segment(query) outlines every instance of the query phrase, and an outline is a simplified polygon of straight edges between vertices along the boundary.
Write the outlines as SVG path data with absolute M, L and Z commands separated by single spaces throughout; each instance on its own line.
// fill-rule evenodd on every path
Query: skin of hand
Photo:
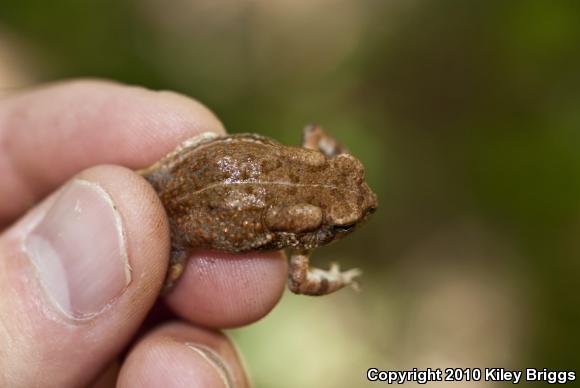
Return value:
M 238 255 L 201 251 L 193 254 L 176 288 L 160 302 L 158 298 L 167 267 L 170 240 L 165 212 L 153 189 L 132 170 L 150 165 L 187 138 L 205 131 L 225 132 L 222 124 L 208 109 L 191 99 L 171 92 L 158 92 L 101 81 L 83 80 L 53 84 L 0 99 L 0 387 L 248 387 L 249 383 L 235 348 L 219 329 L 245 325 L 260 319 L 272 309 L 281 297 L 286 283 L 287 264 L 279 252 Z

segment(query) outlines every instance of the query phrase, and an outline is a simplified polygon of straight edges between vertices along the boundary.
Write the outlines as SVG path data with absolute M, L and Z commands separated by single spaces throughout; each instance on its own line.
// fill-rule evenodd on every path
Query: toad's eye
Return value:
M 355 226 L 354 222 L 353 224 L 343 225 L 335 225 L 334 227 L 335 231 L 340 232 L 348 232 L 352 230 Z

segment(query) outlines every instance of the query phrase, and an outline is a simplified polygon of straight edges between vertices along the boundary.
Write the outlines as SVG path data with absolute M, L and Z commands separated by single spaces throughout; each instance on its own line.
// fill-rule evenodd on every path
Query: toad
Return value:
M 356 286 L 355 278 L 362 272 L 357 268 L 341 272 L 336 262 L 327 270 L 309 267 L 309 258 L 312 250 L 350 234 L 378 208 L 377 197 L 365 182 L 363 165 L 320 126 L 310 125 L 303 130 L 303 147 L 294 147 L 283 145 L 269 138 L 255 134 L 235 134 L 225 136 L 207 132 L 186 141 L 155 164 L 138 172 L 147 179 L 157 192 L 167 212 L 171 234 L 171 258 L 164 291 L 170 290 L 182 273 L 189 254 L 193 248 L 206 248 L 234 253 L 258 250 L 272 250 L 287 249 L 290 258 L 288 288 L 296 294 L 322 295 L 331 293 L 348 285 Z

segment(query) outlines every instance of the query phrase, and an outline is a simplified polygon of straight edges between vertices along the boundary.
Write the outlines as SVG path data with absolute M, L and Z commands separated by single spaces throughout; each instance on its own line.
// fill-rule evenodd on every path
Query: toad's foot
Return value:
M 300 253 L 292 252 L 290 259 L 289 279 L 288 284 L 290 290 L 294 293 L 315 296 L 328 294 L 338 290 L 348 285 L 352 286 L 356 290 L 358 290 L 358 285 L 354 278 L 361 275 L 362 271 L 358 269 L 352 269 L 341 273 L 338 263 L 332 263 L 329 270 L 323 270 L 316 268 L 309 268 L 309 259 L 307 253 Z
M 162 295 L 167 293 L 174 287 L 175 283 L 182 274 L 185 268 L 186 263 L 188 256 L 188 252 L 183 250 L 172 247 L 169 266 L 165 281 L 161 291 Z
M 347 149 L 331 135 L 321 127 L 315 124 L 312 124 L 305 127 L 303 131 L 302 146 L 305 148 L 318 151 L 331 158 L 344 153 L 348 153 Z

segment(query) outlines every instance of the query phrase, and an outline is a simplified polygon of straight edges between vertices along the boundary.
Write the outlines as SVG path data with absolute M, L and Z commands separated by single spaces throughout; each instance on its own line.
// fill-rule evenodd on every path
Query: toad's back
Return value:
M 174 245 L 186 248 L 196 246 L 235 252 L 257 249 L 273 249 L 287 247 L 289 239 L 277 239 L 263 222 L 265 210 L 274 207 L 280 208 L 305 203 L 319 207 L 324 212 L 338 209 L 336 204 L 352 203 L 354 208 L 360 207 L 368 194 L 362 166 L 356 159 L 329 159 L 319 152 L 302 148 L 284 146 L 270 139 L 255 135 L 233 135 L 201 140 L 194 144 L 188 145 L 164 158 L 144 174 L 157 191 L 168 213 Z

